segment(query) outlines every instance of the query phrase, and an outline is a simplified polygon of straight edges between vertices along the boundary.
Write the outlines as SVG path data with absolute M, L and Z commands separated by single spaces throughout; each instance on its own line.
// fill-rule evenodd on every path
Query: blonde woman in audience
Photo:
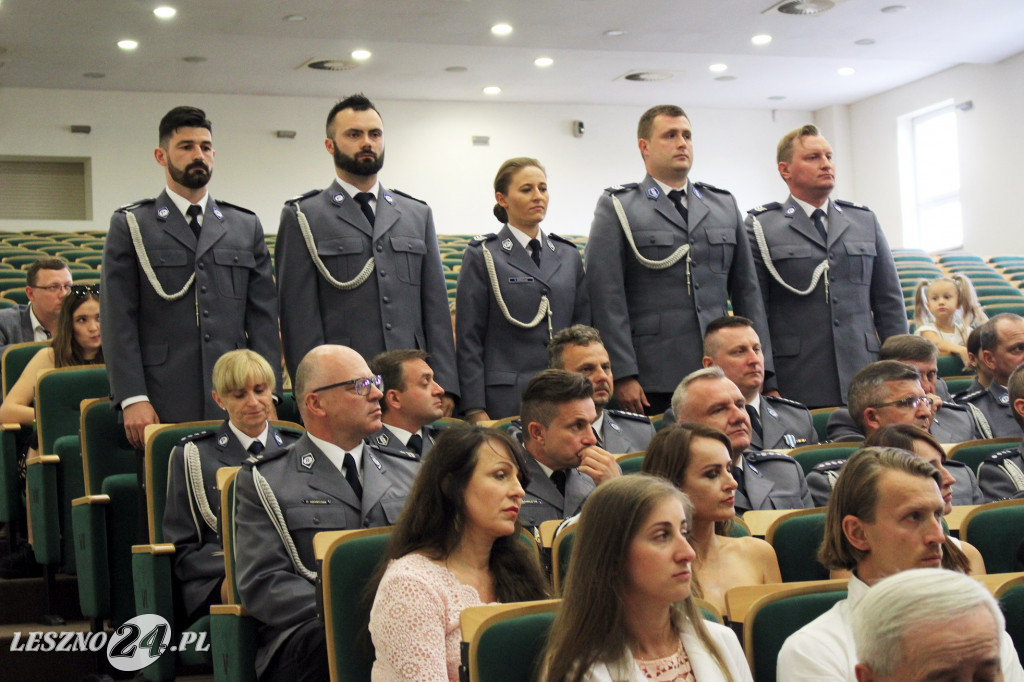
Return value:
M 687 495 L 693 507 L 693 513 L 689 523 L 690 543 L 697 554 L 694 563 L 694 594 L 725 612 L 725 594 L 731 587 L 782 582 L 775 550 L 764 540 L 751 537 L 731 537 L 725 533 L 736 515 L 734 505 L 737 484 L 731 473 L 731 448 L 729 438 L 719 430 L 701 423 L 683 422 L 659 431 L 650 444 L 642 463 L 642 472 L 667 479 Z
M 518 537 L 518 513 L 523 501 L 526 478 L 524 457 L 505 433 L 473 425 L 458 425 L 444 430 L 426 458 L 413 486 L 403 514 L 394 530 L 388 551 L 368 592 L 375 595 L 368 626 L 376 654 L 371 676 L 374 682 L 408 680 L 459 681 L 461 629 L 459 616 L 466 607 L 495 602 L 509 602 L 547 598 L 548 590 L 538 560 Z
M 971 329 L 988 319 L 979 302 L 974 288 L 969 278 L 959 272 L 947 277 L 943 277 L 931 281 L 921 280 L 915 291 L 915 333 L 935 343 L 941 352 L 958 354 L 965 367 L 971 366 L 966 346 Z
M 703 620 L 691 595 L 692 564 L 696 555 L 688 541 L 690 512 L 687 497 L 666 480 L 640 474 L 616 478 L 596 488 L 585 504 L 578 524 L 562 605 L 552 628 L 545 656 L 545 679 L 549 682 L 663 681 L 732 682 L 753 681 L 735 633 L 724 626 Z

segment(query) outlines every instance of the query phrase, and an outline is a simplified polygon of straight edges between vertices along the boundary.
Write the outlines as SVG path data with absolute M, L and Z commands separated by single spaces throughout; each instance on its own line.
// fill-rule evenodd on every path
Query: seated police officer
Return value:
M 267 451 L 248 460 L 239 474 L 236 489 L 235 544 L 238 587 L 243 607 L 261 622 L 256 663 L 259 680 L 328 680 L 325 625 L 317 618 L 313 538 L 319 531 L 357 529 L 395 524 L 420 464 L 415 458 L 395 456 L 376 450 L 363 440 L 380 429 L 381 382 L 358 353 L 344 346 L 324 345 L 310 350 L 297 367 L 294 391 L 307 433 L 289 448 Z
M 1001 451 L 986 458 L 978 468 L 978 479 L 985 501 L 995 501 L 1016 498 L 1024 498 L 1024 440 L 1018 447 Z M 1020 427 L 1024 430 L 1024 364 L 1013 371 L 1009 379 L 1008 394 L 1013 415 Z
M 433 370 L 428 364 L 429 356 L 425 351 L 414 349 L 403 349 L 383 352 L 374 357 L 369 364 L 372 373 L 381 376 L 383 397 L 380 401 L 382 428 L 369 438 L 379 450 L 392 454 L 420 459 L 429 452 L 439 431 L 430 424 L 444 416 L 443 398 L 446 390 L 437 383 Z
M 976 386 L 954 396 L 958 403 L 974 405 L 985 415 L 991 428 L 992 437 L 1021 437 L 1022 428 L 1015 418 L 1008 392 L 1009 376 L 1024 359 L 1024 317 L 1010 313 L 1003 313 L 994 316 L 978 328 L 980 352 L 978 356 L 979 369 L 983 367 L 992 378 L 987 387 Z
M 240 466 L 245 459 L 268 448 L 275 449 L 295 443 L 300 433 L 275 429 L 268 421 L 273 414 L 274 371 L 262 356 L 248 349 L 238 349 L 224 354 L 215 363 L 212 374 L 213 400 L 228 413 L 228 419 L 218 428 L 186 437 L 171 451 L 166 506 L 163 521 L 164 539 L 175 546 L 174 571 L 180 587 L 189 623 L 208 613 L 209 605 L 223 602 L 224 561 L 220 535 L 220 498 L 215 475 L 219 468 Z
M 592 425 L 598 446 L 614 454 L 624 454 L 645 450 L 656 432 L 649 417 L 637 413 L 608 409 L 607 405 L 613 396 L 614 382 L 609 355 L 597 329 L 584 325 L 574 325 L 557 332 L 548 344 L 548 350 L 551 368 L 583 374 L 589 379 L 594 388 L 593 399 L 597 416 Z
M 672 408 L 679 422 L 692 421 L 699 422 L 718 428 L 728 436 L 732 444 L 733 468 L 732 475 L 738 485 L 735 498 L 735 510 L 740 513 L 753 509 L 798 509 L 812 507 L 812 500 L 800 465 L 791 457 L 770 452 L 749 452 L 751 427 L 743 396 L 735 384 L 727 378 L 720 367 L 709 367 L 691 373 L 680 382 L 672 397 Z

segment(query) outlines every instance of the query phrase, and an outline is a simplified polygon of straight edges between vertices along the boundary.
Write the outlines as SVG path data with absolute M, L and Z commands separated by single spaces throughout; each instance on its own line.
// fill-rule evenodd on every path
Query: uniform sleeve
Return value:
M 800 493 L 800 497 L 804 508 L 811 508 L 815 506 L 806 481 L 802 466 L 797 462 L 795 469 Z
M 139 332 L 140 288 L 140 277 L 136 254 L 130 236 L 124 212 L 118 211 L 113 214 L 105 241 L 101 273 L 101 320 L 105 357 L 117 360 L 106 364 L 113 402 L 117 404 L 129 397 L 148 394 L 143 372 Z
M 891 336 L 909 333 L 909 328 L 905 305 L 900 282 L 892 254 L 884 234 L 875 216 L 871 214 L 876 236 L 876 256 L 872 272 L 871 291 L 871 305 L 876 329 L 882 342 Z
M 376 656 L 374 680 L 381 682 L 404 680 L 448 680 L 445 609 L 437 590 L 418 577 L 389 569 L 380 583 L 370 615 L 369 628 Z M 377 676 L 379 667 L 383 675 Z
M 270 255 L 265 240 L 265 236 L 258 217 L 254 217 L 254 242 L 253 247 L 255 266 L 250 271 L 247 293 L 245 325 L 249 348 L 266 359 L 273 370 L 276 383 L 275 393 L 280 394 L 282 390 L 281 359 L 281 347 L 278 320 L 278 301 Z
M 286 204 L 282 210 L 275 250 L 278 296 L 280 311 L 281 332 L 286 363 L 290 373 L 294 377 L 298 364 L 309 350 L 325 342 L 318 298 L 318 275 L 300 231 L 295 205 Z
M 610 196 L 606 191 L 598 200 L 585 252 L 587 265 L 586 281 L 591 304 L 593 324 L 599 331 L 611 361 L 614 376 L 620 380 L 638 376 L 639 370 L 632 342 L 628 307 L 625 290 L 625 244 L 618 218 L 614 211 Z
M 431 209 L 426 207 L 425 243 L 426 247 L 421 273 L 421 301 L 424 329 L 428 351 L 431 356 L 430 362 L 435 374 L 435 379 L 447 392 L 457 397 L 461 394 L 446 286 Z
M 251 469 L 243 468 L 238 475 L 236 483 L 235 546 L 238 589 L 242 604 L 252 615 L 265 624 L 277 627 L 288 627 L 316 618 L 316 600 L 314 584 L 297 573 L 280 536 L 262 504 L 256 490 Z
M 460 408 L 464 411 L 472 409 L 486 409 L 484 351 L 488 333 L 489 309 L 492 299 L 482 252 L 486 244 L 466 246 L 459 275 L 456 297 L 456 336 L 458 368 L 462 391 Z
M 766 305 L 761 289 L 748 237 L 734 198 L 729 194 L 728 206 L 734 217 L 736 245 L 728 280 L 729 296 L 732 302 L 734 314 L 746 317 L 752 321 L 760 339 L 764 358 L 765 383 L 767 388 L 774 388 L 774 365 L 772 353 L 770 332 L 765 311 Z

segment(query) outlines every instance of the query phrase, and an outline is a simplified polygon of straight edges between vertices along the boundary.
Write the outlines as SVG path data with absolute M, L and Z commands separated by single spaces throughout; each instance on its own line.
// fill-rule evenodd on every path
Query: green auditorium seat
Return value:
M 817 465 L 827 461 L 847 458 L 860 447 L 859 444 L 839 443 L 828 443 L 824 443 L 806 445 L 790 450 L 789 455 L 796 459 L 806 475 Z
M 954 445 L 947 453 L 947 458 L 966 463 L 976 474 L 980 463 L 990 455 L 1019 443 L 1019 438 L 1012 437 L 1006 438 L 979 439 L 967 441 Z
M 1010 313 L 1024 316 L 1024 300 L 1023 298 L 1020 304 L 1007 303 L 990 305 L 983 305 L 983 308 L 986 314 L 990 317 L 1003 313 Z
M 29 301 L 28 296 L 23 283 L 21 286 L 0 290 L 0 296 L 6 299 L 15 301 L 16 303 L 28 305 Z
M 955 376 L 962 375 L 965 369 L 962 361 L 959 355 L 953 354 L 940 354 L 937 358 L 937 366 L 938 376 L 944 378 L 948 376 Z
M 975 376 L 973 375 L 958 375 L 956 376 L 942 377 L 946 384 L 950 395 L 954 395 L 965 390 L 973 383 Z
M 624 474 L 634 474 L 640 472 L 645 452 L 643 451 L 638 452 L 628 453 L 616 456 L 617 463 Z
M 982 555 L 988 573 L 1008 573 L 1016 570 L 1016 552 L 1024 538 L 1024 499 L 1011 499 L 979 505 L 968 513 L 961 522 L 960 535 L 962 540 L 975 546 Z
M 823 443 L 827 440 L 827 423 L 831 413 L 840 408 L 838 407 L 824 407 L 810 410 L 812 417 L 812 421 L 820 442 Z
M 949 267 L 953 264 L 962 263 L 973 263 L 984 264 L 985 260 L 980 257 L 972 254 L 962 253 L 953 253 L 940 255 L 936 259 L 939 263 Z
M 460 623 L 463 635 L 461 678 L 472 682 L 517 682 L 538 679 L 545 644 L 561 600 L 554 599 L 506 604 L 492 604 L 467 608 L 461 613 Z
M 1019 655 L 1024 649 L 1024 576 L 1017 576 L 1000 587 L 996 594 L 1003 611 L 1006 621 L 1006 631 L 1010 636 Z
M 817 550 L 824 536 L 825 512 L 821 507 L 794 511 L 779 518 L 771 525 L 765 535 L 765 539 L 775 549 L 783 582 L 825 580 L 829 578 L 829 571 L 816 560 Z

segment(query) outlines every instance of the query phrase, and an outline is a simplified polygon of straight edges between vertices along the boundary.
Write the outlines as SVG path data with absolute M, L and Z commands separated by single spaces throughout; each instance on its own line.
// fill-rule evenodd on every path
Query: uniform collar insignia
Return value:
M 766 410 L 770 416 L 774 417 L 772 418 L 777 418 L 778 416 L 777 412 L 770 406 L 766 404 Z
M 555 247 L 553 242 L 549 239 L 547 241 L 547 245 L 550 251 L 554 252 L 555 251 Z
M 842 214 L 843 212 L 841 207 L 837 204 L 833 203 L 832 205 L 838 213 Z M 827 214 L 827 210 L 826 208 L 826 212 Z
M 162 207 L 157 210 L 157 217 L 162 220 L 166 220 L 169 215 L 169 209 L 166 207 Z
M 511 251 L 512 247 L 513 247 L 513 243 L 511 239 L 506 238 L 502 243 L 502 248 L 507 251 Z
M 1009 396 L 1007 392 L 1002 392 L 997 398 L 999 402 L 1003 405 L 1009 405 Z
M 371 461 L 375 465 L 378 470 L 382 470 L 382 465 L 380 462 L 372 452 L 367 452 Z
M 606 420 L 609 425 L 614 430 L 617 432 L 621 433 L 621 428 L 618 424 L 611 420 L 606 417 Z
M 652 187 L 647 190 L 647 194 L 651 199 L 655 199 L 659 198 L 660 194 L 660 189 L 656 187 Z
M 275 431 L 273 434 L 274 439 L 276 443 L 280 446 L 284 444 L 284 443 L 283 439 L 279 433 Z
M 344 193 L 339 192 L 332 196 L 332 202 L 337 205 L 342 205 L 345 199 Z
M 223 220 L 224 218 L 222 213 L 218 207 L 214 207 L 213 212 L 214 214 L 219 220 Z
M 389 438 L 387 435 L 382 433 L 376 437 L 376 441 L 380 446 L 384 447 L 388 446 Z
M 387 192 L 383 192 L 382 195 L 384 199 L 389 205 L 393 205 L 394 204 L 394 200 L 392 196 Z
M 224 434 L 219 437 L 218 442 L 217 440 L 218 445 L 222 447 L 227 445 L 229 439 L 228 435 Z
M 786 210 L 785 212 L 787 216 L 791 216 L 795 213 L 796 209 L 797 208 L 793 206 L 789 206 Z
M 703 199 L 703 195 L 699 188 L 695 185 L 693 188 L 693 193 L 697 198 L 702 199 Z
M 308 469 L 312 469 L 314 462 L 314 458 L 311 453 L 307 453 L 302 456 L 300 462 L 302 466 Z

